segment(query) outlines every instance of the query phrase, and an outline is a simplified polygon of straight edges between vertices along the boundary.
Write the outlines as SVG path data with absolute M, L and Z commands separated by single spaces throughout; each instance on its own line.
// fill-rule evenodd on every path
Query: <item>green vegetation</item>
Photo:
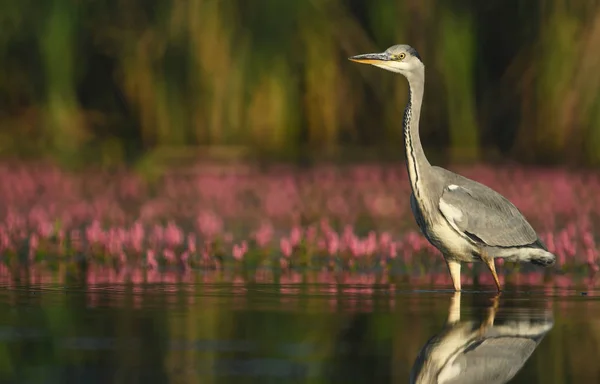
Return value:
M 564 162 L 591 165 L 600 164 L 600 53 L 600 9 L 598 0 L 571 3 L 563 0 L 537 0 L 443 1 L 382 0 L 375 2 L 328 0 L 289 2 L 270 0 L 193 0 L 37 1 L 1 1 L 0 72 L 0 157 L 51 157 L 69 164 L 99 163 L 105 166 L 163 157 L 209 155 L 241 156 L 248 154 L 287 159 L 314 154 L 331 157 L 372 150 L 378 159 L 403 154 L 400 124 L 407 86 L 402 79 L 375 69 L 351 64 L 345 58 L 354 54 L 382 50 L 395 43 L 409 43 L 419 50 L 427 66 L 427 89 L 422 130 L 426 146 L 454 161 L 476 161 L 500 155 L 530 162 Z

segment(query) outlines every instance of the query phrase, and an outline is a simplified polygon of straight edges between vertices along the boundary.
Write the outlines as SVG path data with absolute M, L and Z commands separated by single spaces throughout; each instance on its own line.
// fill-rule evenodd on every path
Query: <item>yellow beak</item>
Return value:
M 376 64 L 390 60 L 390 58 L 389 54 L 385 53 L 373 53 L 369 54 L 365 54 L 353 56 L 349 58 L 349 60 L 360 63 L 369 64 Z

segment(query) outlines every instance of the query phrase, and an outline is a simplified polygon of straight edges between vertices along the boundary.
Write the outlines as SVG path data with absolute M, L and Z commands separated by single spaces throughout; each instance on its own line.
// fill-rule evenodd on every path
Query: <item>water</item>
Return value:
M 600 292 L 594 290 L 570 289 L 549 290 L 541 287 L 511 288 L 498 297 L 494 293 L 469 291 L 456 295 L 439 287 L 389 284 L 259 283 L 236 278 L 231 282 L 206 281 L 141 284 L 123 283 L 64 283 L 3 280 L 0 297 L 0 383 L 312 383 L 407 383 L 414 372 L 420 372 L 425 384 L 429 374 L 452 383 L 501 383 L 511 378 L 510 383 L 600 383 L 600 370 L 597 361 L 600 350 Z M 420 352 L 427 363 L 419 368 L 415 363 Z

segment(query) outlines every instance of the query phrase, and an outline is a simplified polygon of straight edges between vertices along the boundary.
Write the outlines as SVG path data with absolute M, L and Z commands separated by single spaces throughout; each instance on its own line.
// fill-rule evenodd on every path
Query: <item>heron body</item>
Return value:
M 505 315 L 501 321 L 497 321 L 498 299 L 494 300 L 494 305 L 488 309 L 488 315 L 484 322 L 460 320 L 460 293 L 455 293 L 450 306 L 448 319 L 443 330 L 429 339 L 419 353 L 411 370 L 410 383 L 421 384 L 439 384 L 464 383 L 499 384 L 508 382 L 519 372 L 548 332 L 552 329 L 554 324 L 551 310 L 536 311 L 530 310 Z
M 412 191 L 410 199 L 411 209 L 418 225 L 424 235 L 444 256 L 456 291 L 461 291 L 460 270 L 461 262 L 485 262 L 492 274 L 498 290 L 502 289 L 495 270 L 494 258 L 501 258 L 517 262 L 529 262 L 543 266 L 553 265 L 556 257 L 547 250 L 535 231 L 515 206 L 503 196 L 486 186 L 440 167 L 431 165 L 425 155 L 419 136 L 419 121 L 424 91 L 425 75 L 425 68 L 417 51 L 408 45 L 395 45 L 380 53 L 353 56 L 349 60 L 373 65 L 405 76 L 409 84 L 409 98 L 404 112 L 403 131 L 408 173 Z

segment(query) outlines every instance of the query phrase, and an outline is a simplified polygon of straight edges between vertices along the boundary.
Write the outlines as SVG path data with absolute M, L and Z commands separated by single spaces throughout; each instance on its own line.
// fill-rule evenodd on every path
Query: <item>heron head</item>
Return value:
M 424 68 L 424 66 L 417 51 L 412 47 L 408 45 L 396 45 L 392 46 L 382 53 L 363 54 L 355 56 L 349 58 L 349 60 L 361 63 L 369 64 L 394 72 L 408 76 L 416 70 Z

